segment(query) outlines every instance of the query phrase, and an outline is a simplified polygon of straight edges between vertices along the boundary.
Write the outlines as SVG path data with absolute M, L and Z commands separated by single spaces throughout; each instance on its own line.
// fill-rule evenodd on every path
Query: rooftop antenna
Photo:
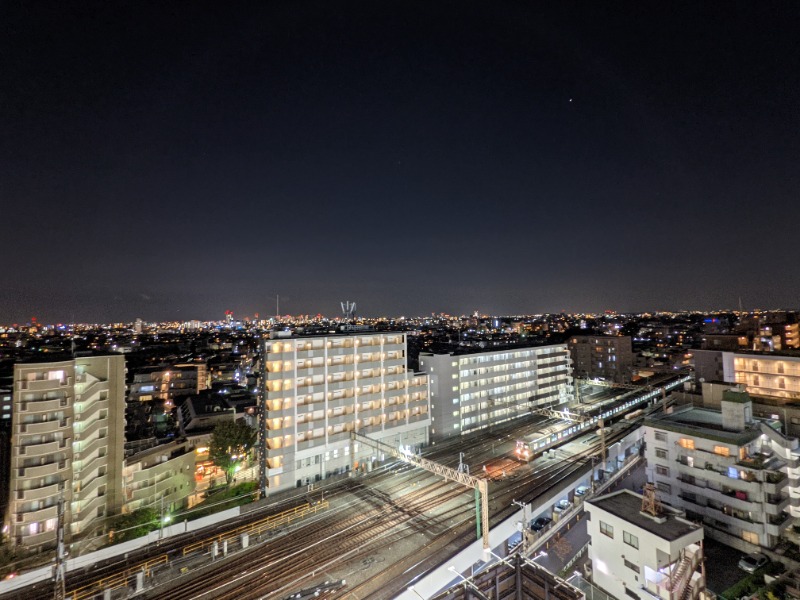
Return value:
M 349 322 L 354 320 L 356 311 L 356 302 L 346 301 L 342 301 L 341 306 L 342 312 L 345 320 Z
M 276 320 L 280 321 L 279 301 L 279 294 L 276 294 Z

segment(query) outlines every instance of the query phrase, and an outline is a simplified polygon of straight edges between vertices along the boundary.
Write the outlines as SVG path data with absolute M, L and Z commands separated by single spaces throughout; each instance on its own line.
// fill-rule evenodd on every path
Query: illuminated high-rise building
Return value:
M 435 441 L 463 434 L 529 414 L 532 408 L 562 404 L 572 400 L 573 394 L 571 358 L 566 344 L 491 351 L 472 351 L 462 354 L 442 354 L 420 353 L 420 369 L 428 373 L 431 383 L 431 439 Z
M 306 485 L 333 475 L 344 473 L 354 465 L 360 467 L 381 459 L 372 449 L 354 444 L 355 457 L 351 453 L 350 431 L 354 431 L 392 445 L 419 446 L 427 443 L 430 422 L 427 375 L 410 372 L 407 367 L 407 341 L 405 332 L 380 333 L 361 331 L 339 335 L 305 336 L 283 336 L 265 341 L 266 390 L 267 464 L 270 489 L 280 489 Z
M 59 500 L 63 497 L 67 541 L 100 533 L 106 518 L 120 510 L 122 503 L 122 475 L 124 439 L 124 402 L 125 364 L 123 355 L 91 355 L 54 362 L 29 362 L 16 364 L 14 368 L 10 464 L 11 468 L 9 498 L 4 521 L 12 544 L 32 549 L 49 549 L 55 547 Z

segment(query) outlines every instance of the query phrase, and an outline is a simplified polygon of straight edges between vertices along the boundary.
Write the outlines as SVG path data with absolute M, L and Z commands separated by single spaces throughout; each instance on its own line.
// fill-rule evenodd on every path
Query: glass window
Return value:
M 655 434 L 655 439 L 658 441 L 667 441 L 667 436 L 666 432 L 660 431 L 656 431 Z
M 693 439 L 685 438 L 681 438 L 679 441 L 679 445 L 684 448 L 694 450 L 695 448 L 695 443 Z
M 609 537 L 612 538 L 614 537 L 613 527 L 601 521 L 599 523 L 600 528 L 600 532 Z
M 638 537 L 623 530 L 623 542 L 637 549 L 639 548 L 639 542 Z
M 668 457 L 667 450 L 662 448 L 656 448 L 655 450 L 655 454 L 656 458 L 663 459 L 667 459 Z

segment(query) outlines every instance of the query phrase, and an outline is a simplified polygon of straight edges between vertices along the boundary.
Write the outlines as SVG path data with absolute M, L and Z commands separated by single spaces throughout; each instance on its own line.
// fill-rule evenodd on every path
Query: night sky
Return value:
M 511 314 L 571 311 L 737 308 L 798 308 L 800 301 L 800 5 L 796 2 L 548 2 L 323 2 L 101 2 L 4 2 L 0 8 L 0 209 L 4 274 L 0 284 L 0 323 L 26 322 L 34 315 L 43 322 L 217 319 L 229 308 L 238 316 L 275 314 L 275 294 L 281 294 L 281 314 L 338 314 L 340 300 L 355 300 L 364 315 L 419 315 L 434 312 Z

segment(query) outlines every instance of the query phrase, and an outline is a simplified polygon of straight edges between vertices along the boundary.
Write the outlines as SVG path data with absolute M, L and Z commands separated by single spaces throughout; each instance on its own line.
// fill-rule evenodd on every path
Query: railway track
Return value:
M 171 565 L 169 573 L 157 577 L 170 582 L 138 596 L 142 598 L 249 600 L 289 597 L 290 593 L 329 578 L 327 571 L 349 569 L 382 553 L 409 543 L 416 535 L 422 547 L 411 555 L 394 557 L 378 577 L 365 577 L 358 572 L 352 583 L 331 595 L 338 598 L 383 598 L 403 590 L 410 581 L 441 564 L 440 556 L 450 556 L 473 541 L 475 534 L 474 506 L 471 492 L 402 463 L 394 463 L 371 473 L 368 480 L 353 479 L 325 492 L 330 508 L 302 524 L 257 536 L 251 541 L 252 547 L 232 558 L 210 562 L 209 545 L 200 545 L 204 552 L 198 560 L 204 563 L 200 573 L 179 573 L 182 555 L 188 543 L 197 543 L 199 538 L 166 540 L 160 549 Z M 491 523 L 495 524 L 518 510 L 509 504 L 512 499 L 532 501 L 557 482 L 573 476 L 585 467 L 589 455 L 598 451 L 597 445 L 590 445 L 570 460 L 541 464 L 535 470 L 521 468 L 492 485 Z M 496 445 L 513 444 L 516 433 L 513 428 L 499 428 L 475 437 L 475 443 L 465 454 L 474 471 L 497 458 Z M 458 461 L 452 457 L 457 444 L 444 444 L 425 454 L 427 458 L 452 466 Z M 121 561 L 107 563 L 95 572 L 94 580 L 120 570 Z M 230 534 L 231 525 L 202 531 L 203 539 Z M 38 599 L 47 587 L 13 597 L 21 600 Z M 252 525 L 265 518 L 262 513 L 247 519 Z M 535 418 L 527 422 L 541 425 L 546 419 Z M 611 436 L 606 443 L 616 442 L 617 436 Z M 243 529 L 241 519 L 234 526 Z

